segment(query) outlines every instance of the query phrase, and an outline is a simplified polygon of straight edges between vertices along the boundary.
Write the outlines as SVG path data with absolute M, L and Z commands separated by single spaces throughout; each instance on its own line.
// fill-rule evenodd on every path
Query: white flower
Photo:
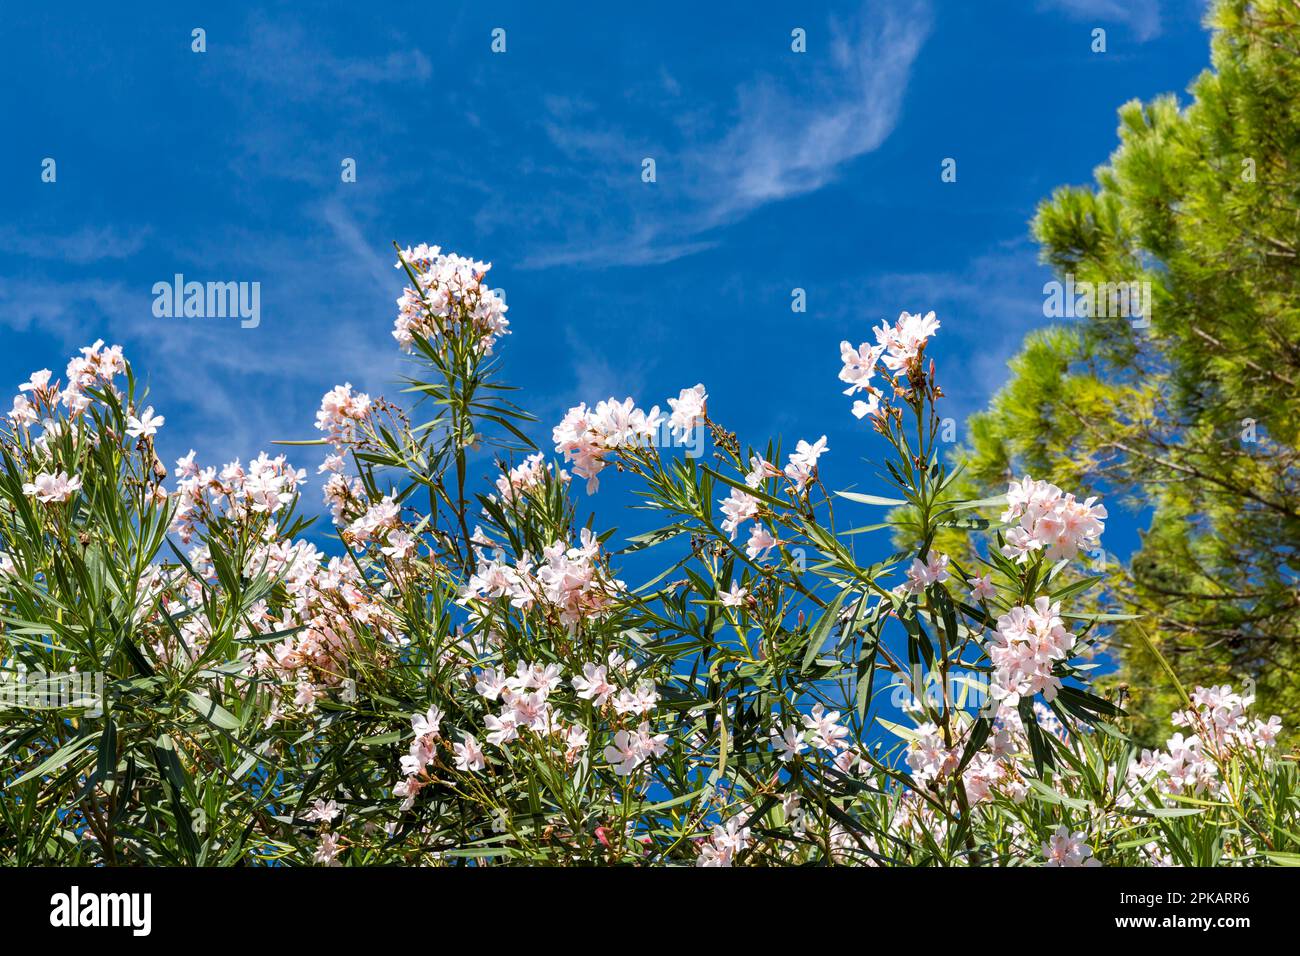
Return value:
M 749 593 L 747 589 L 739 586 L 738 582 L 733 582 L 729 590 L 722 590 L 717 593 L 723 606 L 728 607 L 742 607 L 747 599 Z
M 773 749 L 779 753 L 779 759 L 783 762 L 787 762 L 809 748 L 804 740 L 801 731 L 794 725 L 788 725 L 782 730 L 774 728 L 771 734 L 771 742 Z
M 676 437 L 685 438 L 698 422 L 702 421 L 706 411 L 707 394 L 702 383 L 691 388 L 681 390 L 678 399 L 667 399 L 672 412 L 669 418 L 669 426 Z
M 1099 861 L 1092 857 L 1092 850 L 1084 842 L 1086 835 L 1082 832 L 1071 833 L 1065 824 L 1059 826 L 1048 842 L 1042 843 L 1042 850 L 1047 866 L 1066 867 L 1099 866 Z
M 33 482 L 23 484 L 23 492 L 43 503 L 66 502 L 82 485 L 80 476 L 70 476 L 65 472 L 60 471 L 55 473 L 39 473 Z
M 465 734 L 461 743 L 454 743 L 455 765 L 459 770 L 467 772 L 475 772 L 482 771 L 486 765 L 486 758 L 473 735 Z
M 152 437 L 165 422 L 165 418 L 154 414 L 153 406 L 148 406 L 140 418 L 128 414 L 128 426 L 126 432 L 129 436 L 137 438 L 144 437 Z
M 412 727 L 418 737 L 430 736 L 435 737 L 439 735 L 440 725 L 443 715 L 441 709 L 432 705 L 424 715 L 418 714 L 412 716 L 411 721 Z
M 335 801 L 331 800 L 327 802 L 318 798 L 305 816 L 309 820 L 331 823 L 340 813 Z

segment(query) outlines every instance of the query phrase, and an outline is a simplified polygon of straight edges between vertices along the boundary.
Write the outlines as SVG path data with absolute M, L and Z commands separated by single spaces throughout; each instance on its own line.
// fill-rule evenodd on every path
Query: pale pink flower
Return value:
M 876 416 L 881 409 L 879 396 L 873 392 L 869 394 L 867 400 L 856 400 L 853 404 L 851 411 L 856 418 L 861 419 L 868 416 Z
M 371 413 L 371 398 L 364 393 L 353 394 L 351 383 L 345 383 L 332 389 L 324 395 L 316 417 L 316 428 L 326 433 L 327 440 L 336 446 L 355 441 L 358 423 L 365 421 Z
M 328 866 L 338 866 L 337 857 L 341 849 L 339 834 L 326 833 L 321 835 L 319 845 L 314 855 L 315 862 Z
M 440 732 L 440 726 L 443 715 L 442 710 L 436 706 L 431 706 L 425 714 L 416 714 L 411 717 L 411 726 L 418 737 L 437 737 Z
M 810 444 L 802 439 L 797 442 L 796 451 L 791 454 L 784 473 L 794 484 L 797 491 L 802 491 L 810 481 L 816 468 L 818 460 L 828 449 L 826 436 L 824 434 L 817 442 Z
M 619 730 L 614 734 L 611 744 L 604 749 L 604 759 L 611 764 L 617 776 L 627 776 L 648 759 L 660 756 L 666 751 L 667 737 L 662 734 L 652 734 L 647 723 L 643 722 L 635 731 Z
M 668 398 L 668 404 L 672 410 L 668 421 L 670 428 L 675 436 L 683 438 L 688 436 L 697 423 L 702 422 L 706 411 L 707 394 L 702 384 L 698 384 L 692 388 L 681 390 L 677 399 Z
M 575 724 L 568 728 L 565 736 L 566 756 L 572 758 L 586 750 L 589 744 L 589 734 L 587 729 L 581 725 Z
M 200 470 L 195 459 L 196 453 L 194 449 L 190 449 L 187 455 L 181 458 L 176 460 L 174 475 L 178 478 L 193 478 L 198 476 Z
M 503 716 L 488 715 L 484 718 L 484 722 L 489 732 L 487 736 L 488 742 L 499 747 L 519 738 L 518 729 L 512 716 L 507 714 Z
M 834 752 L 843 748 L 850 735 L 848 729 L 839 724 L 840 712 L 826 712 L 823 704 L 817 703 L 812 709 L 811 713 L 803 717 L 805 728 L 813 733 L 813 746 L 820 750 Z
M 718 500 L 725 518 L 722 523 L 723 530 L 727 531 L 731 539 L 734 540 L 739 526 L 748 520 L 754 519 L 758 515 L 760 503 L 759 499 L 736 488 L 732 488 L 728 498 Z
M 12 424 L 17 427 L 28 427 L 35 424 L 39 421 L 39 416 L 34 405 L 23 394 L 14 397 L 11 411 L 7 413 Z
M 971 595 L 972 600 L 977 601 L 989 600 L 995 597 L 997 592 L 988 575 L 983 575 L 979 576 L 974 576 L 970 579 Z
M 912 564 L 907 573 L 907 580 L 903 587 L 911 594 L 922 594 L 926 588 L 934 584 L 945 582 L 950 577 L 947 568 L 949 559 L 947 555 L 931 551 L 924 563 L 918 558 L 913 560 Z
M 884 348 L 883 364 L 893 372 L 901 371 L 917 361 L 927 341 L 939 328 L 940 324 L 932 310 L 924 316 L 902 312 L 894 327 L 883 324 L 874 330 L 879 348 Z
M 619 730 L 615 734 L 611 743 L 604 749 L 604 759 L 611 764 L 617 776 L 628 776 L 637 768 L 644 759 L 637 746 L 634 735 L 625 730 Z
M 613 704 L 616 712 L 620 714 L 632 714 L 645 715 L 650 713 L 658 703 L 658 696 L 654 683 L 648 680 L 642 680 L 637 682 L 636 689 L 625 689 L 619 692 L 613 699 Z
M 606 666 L 588 663 L 583 665 L 583 675 L 573 677 L 570 682 L 580 698 L 593 701 L 594 705 L 598 707 L 603 706 L 618 689 L 606 679 L 607 670 Z
M 19 392 L 31 391 L 36 397 L 45 397 L 53 393 L 53 387 L 50 383 L 53 372 L 49 369 L 43 369 L 32 373 L 28 381 L 19 386 Z
M 380 550 L 383 554 L 395 560 L 405 560 L 413 556 L 416 550 L 416 540 L 410 533 L 403 529 L 399 529 L 390 532 L 387 536 L 386 543 Z
M 771 744 L 773 749 L 777 751 L 781 762 L 787 762 L 809 748 L 804 739 L 802 733 L 796 725 L 787 725 L 784 729 L 774 728 L 771 733 Z
M 728 607 L 742 607 L 748 596 L 748 590 L 733 581 L 730 589 L 717 592 L 723 606 Z
M 839 375 L 840 380 L 849 384 L 848 388 L 843 391 L 845 395 L 851 396 L 860 391 L 875 392 L 870 384 L 876 365 L 884 351 L 884 346 L 871 347 L 864 343 L 854 349 L 848 341 L 841 341 L 840 346 L 843 367 Z
M 783 472 L 774 465 L 759 456 L 753 455 L 750 461 L 751 470 L 746 477 L 745 482 L 748 487 L 757 489 L 768 479 L 781 476 Z
M 1042 850 L 1047 866 L 1060 867 L 1074 867 L 1099 866 L 1100 864 L 1092 855 L 1093 851 L 1085 843 L 1086 835 L 1082 832 L 1071 833 L 1068 827 L 1062 823 L 1047 842 L 1042 844 Z
M 479 676 L 475 684 L 475 692 L 489 700 L 495 701 L 507 685 L 505 676 L 495 668 L 490 668 L 483 671 Z
M 82 487 L 80 476 L 70 476 L 66 472 L 60 471 L 55 473 L 41 472 L 32 482 L 23 484 L 23 492 L 43 503 L 65 502 Z
M 330 823 L 338 816 L 340 812 L 335 801 L 331 800 L 327 802 L 319 798 L 314 801 L 313 808 L 306 813 L 305 818 L 312 821 Z
M 476 739 L 472 735 L 464 734 L 462 742 L 453 745 L 455 760 L 455 766 L 460 770 L 466 772 L 478 772 L 484 770 L 486 766 L 486 759 Z
M 129 436 L 136 438 L 154 436 L 165 423 L 165 418 L 154 414 L 153 406 L 148 406 L 140 418 L 129 414 L 126 432 Z
M 767 552 L 778 546 L 780 542 L 761 525 L 756 523 L 752 529 L 746 547 L 746 554 L 749 559 L 754 560 L 766 556 Z
M 912 776 L 918 783 L 926 784 L 954 770 L 960 761 L 961 749 L 946 746 L 937 726 L 927 722 L 918 726 L 914 735 L 908 744 L 906 759 Z
M 742 814 L 738 814 L 723 825 L 715 826 L 711 836 L 701 847 L 700 855 L 697 859 L 697 867 L 731 867 L 737 854 L 746 849 L 751 840 L 751 829 L 744 826 L 741 819 Z

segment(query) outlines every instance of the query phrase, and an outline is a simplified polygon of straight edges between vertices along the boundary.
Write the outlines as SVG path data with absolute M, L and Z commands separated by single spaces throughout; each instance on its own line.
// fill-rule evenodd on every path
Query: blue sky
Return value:
M 341 380 L 390 396 L 404 363 L 389 334 L 400 286 L 389 242 L 428 242 L 494 262 L 493 283 L 507 290 L 513 334 L 504 344 L 505 372 L 540 419 L 539 444 L 570 404 L 630 394 L 647 407 L 700 380 L 710 389 L 710 412 L 749 442 L 830 436 L 823 470 L 833 488 L 864 480 L 879 449 L 840 392 L 837 342 L 870 339 L 870 327 L 905 310 L 937 310 L 944 327 L 933 350 L 957 421 L 986 402 L 1025 332 L 1043 324 L 1043 271 L 1026 231 L 1036 203 L 1059 184 L 1087 182 L 1115 145 L 1116 108 L 1127 99 L 1183 89 L 1208 62 L 1202 0 L 1039 0 L 894 3 L 551 4 L 498 3 L 262 5 L 256 13 L 181 1 L 146 11 L 133 6 L 8 4 L 0 45 L 5 142 L 0 151 L 0 378 L 15 386 L 37 367 L 61 369 L 70 353 L 99 337 L 123 345 L 168 422 L 159 439 L 167 461 L 195 446 L 205 464 L 254 455 L 272 439 L 308 438 L 321 393 Z M 235 320 L 154 318 L 151 287 L 179 272 L 194 280 L 261 282 L 261 326 L 242 330 Z M 1092 28 L 1107 29 L 1107 53 L 1091 53 Z M 624 523 L 602 490 L 603 525 Z M 793 28 L 807 30 L 807 54 L 790 51 Z M 292 456 L 313 473 L 320 454 L 298 448 Z M 806 289 L 808 312 L 790 312 L 794 287 Z M 656 159 L 657 183 L 641 182 L 643 158 Z M 43 158 L 57 160 L 57 182 L 41 182 Z M 341 182 L 340 162 L 356 159 L 357 182 Z M 957 159 L 957 182 L 941 182 L 941 162 Z M 192 29 L 206 30 L 206 53 L 191 52 Z M 491 52 L 491 32 L 506 30 L 506 53 Z

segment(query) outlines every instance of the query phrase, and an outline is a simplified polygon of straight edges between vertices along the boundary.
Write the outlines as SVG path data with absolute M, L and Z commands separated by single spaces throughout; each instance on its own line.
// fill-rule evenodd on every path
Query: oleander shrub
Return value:
M 1139 751 L 1127 738 L 1123 702 L 1089 691 L 1112 614 L 1079 613 L 1079 597 L 1098 584 L 1082 559 L 1105 533 L 1106 507 L 1026 476 L 997 499 L 949 501 L 955 477 L 936 450 L 942 392 L 925 347 L 940 327 L 932 312 L 875 328 L 875 344 L 842 343 L 840 380 L 891 497 L 828 490 L 818 475 L 827 440 L 751 445 L 710 417 L 703 384 L 649 409 L 613 398 L 570 409 L 538 452 L 533 421 L 500 378 L 506 304 L 484 281 L 490 266 L 422 245 L 398 254 L 406 282 L 392 336 L 413 357 L 403 405 L 339 385 L 325 395 L 315 422 L 321 437 L 220 467 L 192 451 L 169 469 L 156 456 L 153 437 L 164 424 L 120 348 L 94 343 L 57 375 L 42 369 L 21 386 L 0 435 L 0 689 L 0 856 L 6 864 L 372 865 L 1202 865 L 1295 862 L 1300 831 L 1295 764 L 1281 753 L 1279 721 L 1252 714 L 1252 695 L 1224 686 L 1184 691 L 1171 669 L 1165 676 L 1184 702 L 1165 748 Z M 604 483 L 658 517 L 657 530 L 626 539 L 590 526 L 581 503 Z M 966 565 L 931 546 L 955 531 L 970 539 Z M 315 475 L 297 465 L 313 445 L 326 453 Z

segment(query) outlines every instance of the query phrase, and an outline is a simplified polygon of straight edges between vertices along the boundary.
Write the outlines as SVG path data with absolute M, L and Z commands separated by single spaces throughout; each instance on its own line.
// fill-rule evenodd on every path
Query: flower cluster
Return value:
M 552 465 L 546 462 L 543 454 L 537 453 L 527 457 L 523 462 L 512 468 L 506 469 L 504 474 L 495 480 L 499 501 L 508 504 L 519 504 L 521 495 L 544 484 L 548 474 L 554 472 L 559 481 L 566 483 L 569 479 L 568 473 L 560 469 L 554 469 Z
M 492 667 L 484 667 L 472 678 L 474 693 L 488 704 L 499 704 L 499 709 L 482 717 L 484 739 L 488 745 L 503 751 L 528 739 L 545 748 L 554 748 L 567 766 L 589 751 L 591 725 L 565 717 L 565 712 L 576 709 L 573 701 L 556 701 L 565 682 L 563 670 L 555 663 L 542 664 L 519 661 L 512 675 Z M 653 682 L 643 679 L 620 689 L 617 680 L 629 681 L 634 672 L 634 664 L 615 652 L 604 664 L 585 663 L 582 674 L 568 681 L 578 700 L 587 700 L 601 712 L 610 712 L 617 721 L 635 721 L 615 729 L 602 754 L 616 777 L 627 777 L 649 760 L 664 755 L 668 745 L 668 735 L 653 731 L 649 719 L 659 699 Z M 410 719 L 416 735 L 400 765 L 403 778 L 394 789 L 394 795 L 403 799 L 402 809 L 411 809 L 420 791 L 432 781 L 426 770 L 439 762 L 438 745 L 444 713 L 436 706 Z M 480 773 L 488 767 L 488 759 L 474 734 L 464 733 L 461 742 L 451 746 L 456 770 L 466 773 Z
M 1100 862 L 1092 855 L 1093 851 L 1085 843 L 1087 837 L 1083 831 L 1071 833 L 1068 827 L 1062 824 L 1042 846 L 1042 852 L 1047 866 L 1056 867 L 1091 867 L 1100 866 Z
M 924 562 L 919 558 L 914 559 L 907 572 L 907 579 L 902 587 L 907 593 L 922 594 L 931 585 L 943 583 L 949 579 L 948 556 L 937 552 L 931 551 Z
M 941 326 L 932 310 L 923 316 L 919 314 L 902 313 L 893 327 L 883 324 L 873 330 L 879 347 L 883 350 L 883 363 L 890 371 L 897 372 L 906 370 L 917 365 L 927 342 Z
M 1028 774 L 1022 764 L 1022 756 L 1030 750 L 1024 724 L 1017 710 L 1011 707 L 1000 707 L 994 719 L 987 747 L 974 753 L 960 775 L 967 799 L 971 805 L 983 804 L 1001 795 L 1016 803 L 1023 802 L 1028 792 Z M 945 742 L 939 729 L 934 723 L 926 722 L 918 726 L 909 741 L 907 763 L 914 779 L 923 786 L 948 777 L 959 765 L 965 749 L 965 739 L 958 738 L 950 745 Z M 1041 731 L 1058 739 L 1065 739 L 1065 730 L 1053 713 L 1040 702 L 1033 704 L 1034 719 Z
M 489 355 L 495 342 L 509 332 L 509 323 L 505 316 L 508 308 L 503 297 L 496 291 L 485 286 L 483 280 L 492 265 L 453 254 L 443 254 L 438 246 L 419 245 L 401 251 L 397 267 L 406 266 L 415 279 L 415 287 L 407 287 L 397 301 L 398 313 L 392 334 L 404 351 L 412 352 L 416 337 L 432 341 L 444 334 L 454 325 L 464 324 L 478 334 L 479 347 Z
M 704 421 L 708 396 L 703 383 L 681 391 L 677 397 L 666 400 L 672 413 L 665 417 L 657 404 L 647 412 L 638 407 L 631 397 L 620 402 L 611 397 L 590 408 L 584 403 L 569 409 L 560 423 L 553 428 L 552 437 L 556 452 L 564 455 L 565 461 L 573 463 L 575 473 L 587 480 L 587 492 L 594 493 L 599 487 L 598 475 L 606 466 L 611 455 L 621 451 L 654 447 L 671 439 L 684 440 Z M 660 433 L 666 425 L 666 434 Z
M 290 709 L 311 713 L 319 700 L 334 692 L 347 692 L 353 663 L 365 656 L 369 664 L 383 666 L 396 654 L 401 642 L 397 620 L 381 594 L 375 593 L 354 561 L 337 557 L 326 559 L 311 543 L 274 541 L 253 554 L 249 563 L 281 580 L 289 599 L 276 616 L 268 607 L 258 623 L 273 633 L 284 632 L 288 635 L 267 649 L 259 649 L 254 656 L 253 671 L 274 680 L 269 685 L 277 701 L 271 719 L 281 719 Z M 378 638 L 380 650 L 363 651 L 366 635 Z
M 106 347 L 102 339 L 81 350 L 80 356 L 70 359 L 66 368 L 67 385 L 62 386 L 50 369 L 35 370 L 14 396 L 7 420 L 16 433 L 30 437 L 30 429 L 38 425 L 42 432 L 28 445 L 29 461 L 33 466 L 30 478 L 21 483 L 23 493 L 41 504 L 52 505 L 69 501 L 83 487 L 83 478 L 64 463 L 53 461 L 52 443 L 61 436 L 73 433 L 79 427 L 75 423 L 99 396 L 118 396 L 113 380 L 127 368 L 121 345 Z M 124 432 L 132 438 L 152 437 L 164 423 L 164 418 L 155 415 L 151 406 L 138 418 L 128 413 Z M 66 418 L 60 417 L 60 408 L 66 410 Z M 157 492 L 160 501 L 163 493 Z
M 731 867 L 736 856 L 744 851 L 752 841 L 751 829 L 743 824 L 742 817 L 746 814 L 742 813 L 733 817 L 725 823 L 715 826 L 709 838 L 701 844 L 697 866 L 715 868 Z
M 19 395 L 15 396 L 8 417 L 14 427 L 28 427 L 42 420 L 42 415 L 51 413 L 59 405 L 64 406 L 71 417 L 78 417 L 93 403 L 92 391 L 97 390 L 114 391 L 114 378 L 125 371 L 126 364 L 121 345 L 105 347 L 103 340 L 97 340 L 93 345 L 80 349 L 81 355 L 70 360 L 65 371 L 67 385 L 60 390 L 58 382 L 52 381 L 52 370 L 44 369 L 34 372 L 27 382 L 20 386 Z
M 194 449 L 177 461 L 174 474 L 177 479 L 176 506 L 171 528 L 188 544 L 194 534 L 197 523 L 210 521 L 220 514 L 237 521 L 246 513 L 273 515 L 285 508 L 295 499 L 299 485 L 307 479 L 305 470 L 294 468 L 282 454 L 272 458 L 263 452 L 246 467 L 237 459 L 218 469 L 211 467 L 202 468 L 196 463 Z
M 1056 664 L 1069 658 L 1075 643 L 1075 636 L 1064 626 L 1059 603 L 1053 603 L 1046 597 L 1037 597 L 1032 606 L 1016 606 L 997 619 L 996 629 L 985 647 L 994 670 L 991 680 L 991 695 L 1009 707 L 1015 707 L 1021 698 L 1041 693 L 1049 701 L 1053 700 L 1062 683 L 1053 670 Z
M 808 714 L 802 716 L 802 730 L 795 724 L 773 727 L 769 741 L 782 762 L 788 762 L 810 748 L 826 755 L 837 769 L 844 773 L 852 772 L 859 763 L 860 755 L 852 745 L 851 731 L 841 723 L 841 711 L 826 711 L 824 704 L 816 703 Z
M 1173 726 L 1184 728 L 1189 733 L 1175 732 L 1167 741 L 1164 750 L 1143 749 L 1140 760 L 1130 767 L 1129 778 L 1158 787 L 1161 792 L 1173 794 L 1221 796 L 1224 784 L 1220 777 L 1220 765 L 1238 755 L 1264 755 L 1275 747 L 1282 720 L 1276 716 L 1261 720 L 1249 714 L 1254 695 L 1235 693 L 1229 685 L 1208 688 L 1198 687 L 1191 696 L 1192 707 L 1173 713 Z
M 852 411 L 856 418 L 878 415 L 886 393 L 871 383 L 879 365 L 883 364 L 888 373 L 909 373 L 919 367 L 922 353 L 929 338 L 933 336 L 941 325 L 932 311 L 924 316 L 903 312 L 893 327 L 885 323 L 873 329 L 877 342 L 874 346 L 863 343 L 855 348 L 847 340 L 840 343 L 842 368 L 838 378 L 849 385 L 843 394 L 853 396 L 861 392 L 866 397 L 854 400 Z
M 55 473 L 43 472 L 35 476 L 34 481 L 23 483 L 23 492 L 44 504 L 67 502 L 76 491 L 82 488 L 80 476 L 69 476 L 66 472 L 60 471 Z
M 316 417 L 316 428 L 326 434 L 328 441 L 338 447 L 356 440 L 358 423 L 365 421 L 371 414 L 371 398 L 365 393 L 354 394 L 350 382 L 334 387 L 324 395 Z
M 667 401 L 671 411 L 668 422 L 672 435 L 683 438 L 705 420 L 708 395 L 703 384 L 699 383 L 693 387 L 681 390 L 677 399 L 669 398 Z
M 1074 558 L 1081 549 L 1089 550 L 1095 548 L 1104 529 L 1104 520 L 1107 516 L 1106 508 L 1092 496 L 1081 502 L 1055 485 L 1026 476 L 1021 481 L 1011 483 L 1008 490 L 1008 507 L 1001 517 L 1004 523 L 1014 525 L 1005 535 L 1006 543 L 1002 553 L 1023 563 L 1035 552 L 1042 551 L 1048 560 Z
M 512 564 L 502 559 L 498 550 L 480 547 L 478 568 L 461 591 L 460 599 L 476 614 L 487 612 L 481 605 L 506 597 L 512 607 L 527 609 L 539 601 L 556 613 L 559 622 L 570 628 L 576 627 L 584 618 L 597 618 L 608 612 L 625 590 L 623 582 L 608 578 L 600 567 L 600 542 L 588 528 L 580 530 L 578 546 L 569 547 L 563 542 L 557 542 L 543 549 L 542 562 L 536 563 L 526 554 Z
M 612 453 L 624 448 L 638 448 L 653 444 L 665 419 L 657 405 L 647 412 L 637 407 L 631 397 L 621 402 L 612 398 L 598 403 L 594 409 L 588 409 L 585 403 L 570 409 L 552 432 L 556 452 L 564 455 L 565 460 L 573 463 L 575 473 L 587 480 L 587 492 L 595 492 L 599 486 L 598 474 L 607 466 L 606 458 Z

